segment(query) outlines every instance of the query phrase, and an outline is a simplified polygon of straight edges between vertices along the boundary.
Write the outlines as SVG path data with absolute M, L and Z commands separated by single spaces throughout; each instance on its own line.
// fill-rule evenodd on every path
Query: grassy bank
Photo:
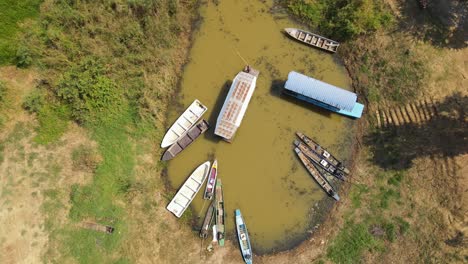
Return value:
M 404 105 L 428 94 L 436 94 L 429 87 L 454 85 L 451 81 L 436 80 L 430 76 L 456 72 L 449 64 L 440 69 L 432 66 L 442 52 L 440 48 L 432 46 L 432 42 L 421 42 L 407 30 L 405 18 L 391 9 L 385 2 L 369 0 L 363 1 L 344 0 L 340 1 L 317 0 L 313 1 L 291 0 L 285 4 L 292 14 L 309 26 L 310 30 L 342 41 L 338 54 L 342 59 L 353 81 L 353 86 L 368 109 L 365 117 L 369 122 L 361 121 L 364 143 L 355 159 L 356 169 L 344 203 L 339 209 L 339 215 L 344 220 L 339 224 L 340 229 L 331 240 L 319 262 L 327 260 L 337 263 L 386 263 L 390 262 L 419 263 L 455 262 L 460 261 L 462 254 L 456 247 L 447 247 L 446 241 L 451 241 L 450 237 L 456 236 L 457 228 L 443 220 L 444 215 L 456 218 L 457 210 L 437 201 L 447 199 L 446 193 L 457 193 L 455 185 L 427 187 L 428 182 L 437 182 L 448 177 L 442 168 L 451 167 L 452 154 L 430 139 L 425 143 L 417 138 L 429 139 L 434 131 L 445 133 L 444 123 L 451 123 L 450 127 L 464 127 L 461 123 L 455 124 L 456 115 L 447 114 L 420 125 L 410 124 L 406 126 L 377 129 L 371 117 L 376 108 L 385 109 Z M 458 106 L 445 101 L 435 107 L 457 111 Z M 465 102 L 462 96 L 450 94 L 453 89 L 447 89 L 443 96 L 456 97 L 458 102 Z M 455 195 L 449 199 L 455 203 L 460 203 L 461 197 Z M 458 136 L 446 135 L 445 140 L 449 142 Z M 396 5 L 406 5 L 396 1 L 388 1 Z M 428 148 L 433 151 L 426 156 Z M 415 12 L 422 12 L 416 7 Z
M 20 27 L 18 23 L 20 23 L 27 18 L 36 18 L 39 14 L 39 6 L 42 1 L 40 0 L 28 0 L 24 1 L 6 0 L 2 0 L 0 3 L 0 15 L 1 19 L 0 34 L 0 65 L 15 63 L 17 43 L 17 35 L 20 30 Z
M 195 2 L 161 1 L 110 1 L 87 2 L 47 1 L 42 2 L 40 17 L 36 22 L 27 24 L 19 42 L 22 65 L 39 69 L 42 78 L 38 86 L 26 99 L 22 106 L 38 118 L 35 142 L 47 146 L 56 145 L 69 126 L 70 122 L 74 122 L 86 128 L 90 136 L 97 144 L 96 152 L 86 145 L 75 148 L 72 152 L 72 158 L 77 170 L 94 173 L 91 182 L 73 184 L 70 189 L 62 189 L 59 185 L 46 191 L 43 211 L 46 215 L 46 225 L 50 240 L 43 260 L 63 262 L 73 259 L 81 263 L 124 263 L 136 261 L 126 251 L 129 241 L 129 221 L 136 216 L 129 215 L 126 207 L 130 196 L 142 188 L 136 166 L 139 155 L 152 155 L 153 148 L 141 148 L 141 140 L 152 146 L 153 142 L 148 143 L 147 138 L 154 138 L 161 133 L 166 102 L 173 92 L 181 66 L 185 59 L 185 48 Z M 114 226 L 117 230 L 112 236 L 79 228 L 82 221 L 90 221 Z

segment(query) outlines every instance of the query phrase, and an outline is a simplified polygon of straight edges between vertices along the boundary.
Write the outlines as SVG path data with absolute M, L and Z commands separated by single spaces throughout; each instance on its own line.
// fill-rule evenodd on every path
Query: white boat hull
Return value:
M 207 177 L 208 173 L 210 169 L 210 162 L 208 161 L 198 166 L 178 191 L 174 197 L 166 208 L 171 212 L 177 217 L 180 218 L 184 212 L 188 207 L 202 186 Z
M 184 136 L 191 127 L 196 124 L 199 119 L 201 118 L 208 108 L 202 104 L 197 98 L 184 112 L 175 122 L 169 129 L 162 140 L 161 147 L 165 148 L 175 143 L 180 137 Z

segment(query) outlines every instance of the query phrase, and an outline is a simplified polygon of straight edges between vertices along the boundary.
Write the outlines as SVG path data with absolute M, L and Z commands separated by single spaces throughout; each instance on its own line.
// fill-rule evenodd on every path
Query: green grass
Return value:
M 37 17 L 39 13 L 39 6 L 42 0 L 0 0 L 0 16 L 1 20 L 0 29 L 0 65 L 10 64 L 13 63 L 16 55 L 16 35 L 20 29 L 18 23 L 24 19 Z
M 67 251 L 81 263 L 102 263 L 114 258 L 112 253 L 119 245 L 122 238 L 126 232 L 125 212 L 121 206 L 117 205 L 116 201 L 122 199 L 133 183 L 133 169 L 135 165 L 135 151 L 128 135 L 128 130 L 132 123 L 130 115 L 123 115 L 112 122 L 101 124 L 89 124 L 94 139 L 99 144 L 99 151 L 103 159 L 96 169 L 93 182 L 84 186 L 74 185 L 70 197 L 71 204 L 70 217 L 72 221 L 77 222 L 87 219 L 92 219 L 98 223 L 112 225 L 118 231 L 110 235 L 84 230 L 76 230 L 72 229 L 67 231 L 66 242 Z
M 368 227 L 363 223 L 355 224 L 354 222 L 348 221 L 340 232 L 330 245 L 327 250 L 327 257 L 335 263 L 350 264 L 360 263 L 362 254 L 366 251 L 374 249 L 378 246 L 378 242 L 368 231 Z
M 69 117 L 70 113 L 67 107 L 63 105 L 58 106 L 52 105 L 46 105 L 41 108 L 37 114 L 37 117 L 39 124 L 38 128 L 36 130 L 37 134 L 34 140 L 36 143 L 43 144 L 48 144 L 52 142 L 57 141 L 63 134 L 66 130 L 68 126 L 69 122 Z

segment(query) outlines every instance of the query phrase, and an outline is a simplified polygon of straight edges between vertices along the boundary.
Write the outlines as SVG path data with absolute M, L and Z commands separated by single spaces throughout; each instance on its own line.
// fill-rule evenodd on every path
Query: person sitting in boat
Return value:
M 249 65 L 248 65 L 244 68 L 244 72 L 249 73 L 250 73 L 250 71 L 251 69 Z

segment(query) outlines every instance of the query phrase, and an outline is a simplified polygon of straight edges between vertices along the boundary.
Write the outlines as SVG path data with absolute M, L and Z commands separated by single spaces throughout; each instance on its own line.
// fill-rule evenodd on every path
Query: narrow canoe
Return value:
M 207 239 L 208 234 L 211 230 L 210 229 L 213 218 L 214 212 L 214 202 L 211 202 L 204 219 L 202 227 L 200 231 L 200 237 L 205 239 L 206 237 Z
M 216 188 L 215 202 L 216 210 L 216 230 L 217 234 L 216 235 L 218 242 L 219 246 L 224 246 L 225 238 L 225 218 L 224 205 L 222 188 L 222 184 L 220 179 L 217 179 Z
M 217 160 L 215 160 L 211 168 L 204 194 L 204 199 L 211 200 L 213 199 L 215 188 L 217 176 L 218 173 Z
M 246 225 L 244 221 L 241 213 L 239 209 L 236 209 L 235 214 L 236 224 L 236 228 L 240 247 L 243 258 L 246 264 L 252 264 L 252 257 L 253 255 L 249 237 Z
M 322 168 L 324 171 L 341 180 L 344 180 L 344 174 L 343 172 L 339 170 L 326 160 L 322 158 L 319 154 L 315 152 L 305 144 L 298 140 L 294 140 L 294 145 L 301 150 L 301 152 L 305 154 L 305 156 L 306 156 L 318 166 Z
M 287 33 L 293 38 L 299 41 L 309 45 L 315 47 L 331 52 L 336 52 L 340 44 L 338 42 L 324 37 L 304 30 L 293 28 L 285 28 L 285 32 Z
M 330 163 L 339 170 L 343 171 L 346 175 L 350 173 L 349 169 L 346 168 L 341 161 L 336 158 L 331 154 L 324 148 L 310 138 L 308 137 L 304 134 L 300 132 L 296 132 L 296 135 L 305 143 L 315 152 L 317 153 L 324 159 Z
M 210 162 L 208 161 L 198 166 L 178 191 L 174 197 L 166 208 L 171 212 L 177 217 L 180 218 L 181 216 L 188 207 L 202 186 L 208 175 L 210 167 Z
M 194 141 L 201 135 L 209 129 L 209 125 L 207 121 L 203 119 L 201 121 L 191 128 L 189 130 L 186 134 L 177 140 L 177 142 L 170 146 L 165 152 L 162 157 L 162 160 L 165 161 L 169 160 L 173 158 L 178 154 L 188 147 Z
M 322 188 L 325 192 L 336 200 L 339 201 L 340 198 L 334 189 L 328 181 L 320 173 L 314 166 L 310 160 L 301 152 L 299 148 L 295 147 L 295 151 L 297 155 L 310 174 L 315 180 Z
M 173 144 L 189 130 L 201 118 L 208 108 L 202 104 L 199 100 L 195 100 L 184 112 L 175 122 L 169 129 L 162 140 L 161 147 L 165 148 Z

